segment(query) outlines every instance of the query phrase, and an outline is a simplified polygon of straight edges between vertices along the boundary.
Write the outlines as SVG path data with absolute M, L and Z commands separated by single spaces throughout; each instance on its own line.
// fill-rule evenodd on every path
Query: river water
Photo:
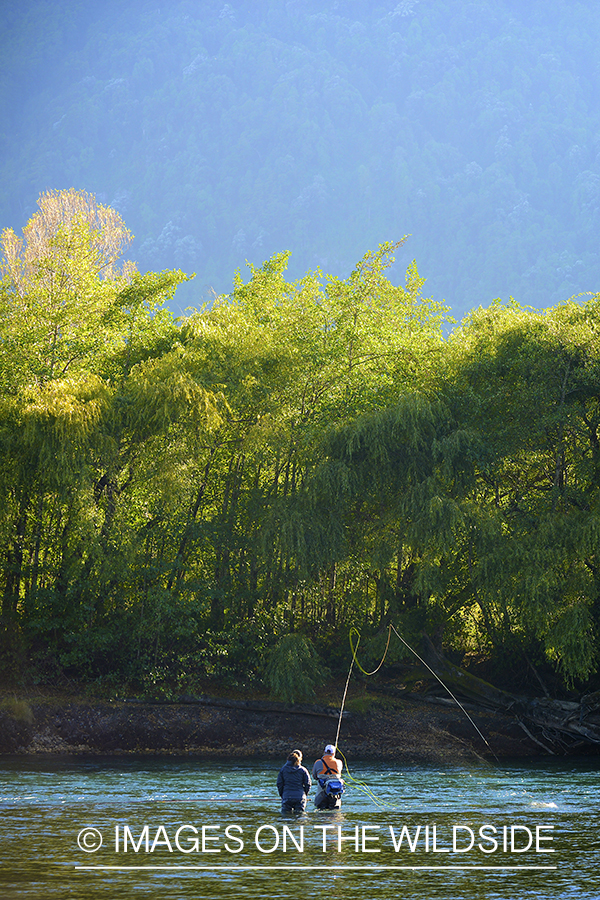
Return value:
M 444 768 L 420 767 L 404 768 L 353 759 L 342 811 L 317 812 L 309 806 L 306 815 L 281 817 L 275 782 L 279 764 L 271 760 L 207 760 L 164 758 L 55 758 L 0 758 L 0 898 L 93 898 L 163 900 L 194 898 L 319 898 L 484 900 L 600 899 L 599 758 Z

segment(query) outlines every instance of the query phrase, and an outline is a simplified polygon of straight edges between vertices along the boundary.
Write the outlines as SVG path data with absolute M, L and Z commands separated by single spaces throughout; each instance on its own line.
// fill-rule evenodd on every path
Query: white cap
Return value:
M 330 744 L 327 744 L 324 751 L 324 755 L 332 755 L 332 757 L 335 753 L 335 749 L 334 745 Z

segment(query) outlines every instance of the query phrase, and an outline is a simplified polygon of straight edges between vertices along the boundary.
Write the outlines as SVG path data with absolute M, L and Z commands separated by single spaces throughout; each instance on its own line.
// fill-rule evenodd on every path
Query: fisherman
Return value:
M 319 787 L 314 802 L 316 809 L 339 809 L 341 805 L 341 794 L 343 790 L 343 783 L 341 779 L 343 764 L 341 760 L 335 757 L 335 746 L 327 743 L 322 757 L 315 761 L 312 772 L 314 778 L 318 781 Z M 341 783 L 341 790 L 331 793 L 327 791 L 327 784 L 330 780 Z
M 281 812 L 285 813 L 293 811 L 303 812 L 306 807 L 307 796 L 310 790 L 312 782 L 308 771 L 302 764 L 302 752 L 294 749 L 288 756 L 287 761 L 278 773 L 277 782 L 278 791 L 282 801 Z

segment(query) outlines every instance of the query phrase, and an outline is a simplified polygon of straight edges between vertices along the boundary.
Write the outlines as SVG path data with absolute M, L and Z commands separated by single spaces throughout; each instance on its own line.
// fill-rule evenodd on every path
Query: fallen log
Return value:
M 582 740 L 589 744 L 600 745 L 600 691 L 585 695 L 579 702 L 554 699 L 550 697 L 532 698 L 502 690 L 453 664 L 438 653 L 428 636 L 424 635 L 425 646 L 424 659 L 447 690 L 448 694 L 484 709 L 509 713 L 533 741 L 549 752 L 565 752 L 565 747 L 580 745 Z M 441 699 L 439 685 L 430 681 L 429 691 L 433 690 L 436 700 Z

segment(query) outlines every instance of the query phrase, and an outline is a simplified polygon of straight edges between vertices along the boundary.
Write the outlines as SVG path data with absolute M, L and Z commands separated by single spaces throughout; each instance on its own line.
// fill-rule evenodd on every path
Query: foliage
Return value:
M 296 282 L 287 280 L 288 254 L 277 254 L 244 278 L 236 272 L 233 292 L 175 322 L 164 306 L 186 276 L 178 270 L 140 275 L 116 256 L 128 237 L 122 221 L 85 193 L 46 193 L 21 242 L 6 230 L 0 296 L 0 517 L 1 665 L 15 677 L 90 681 L 112 693 L 127 690 L 164 698 L 202 689 L 205 682 L 248 687 L 265 673 L 272 692 L 296 702 L 310 696 L 325 674 L 316 652 L 336 672 L 347 671 L 349 630 L 362 631 L 364 654 L 377 665 L 390 622 L 414 645 L 424 632 L 456 658 L 478 659 L 525 680 L 535 666 L 565 686 L 595 685 L 600 623 L 600 297 L 566 302 L 543 313 L 499 301 L 474 313 L 444 339 L 445 308 L 422 295 L 423 282 L 413 262 L 401 287 L 388 278 L 400 242 L 389 242 L 362 257 L 346 279 L 310 272 Z M 406 650 L 393 641 L 385 665 L 401 659 Z
M 326 681 L 330 673 L 319 658 L 310 639 L 305 635 L 298 633 L 291 633 L 282 637 L 270 654 L 265 672 L 265 678 L 273 697 L 286 703 L 293 703 L 314 697 L 316 687 Z

